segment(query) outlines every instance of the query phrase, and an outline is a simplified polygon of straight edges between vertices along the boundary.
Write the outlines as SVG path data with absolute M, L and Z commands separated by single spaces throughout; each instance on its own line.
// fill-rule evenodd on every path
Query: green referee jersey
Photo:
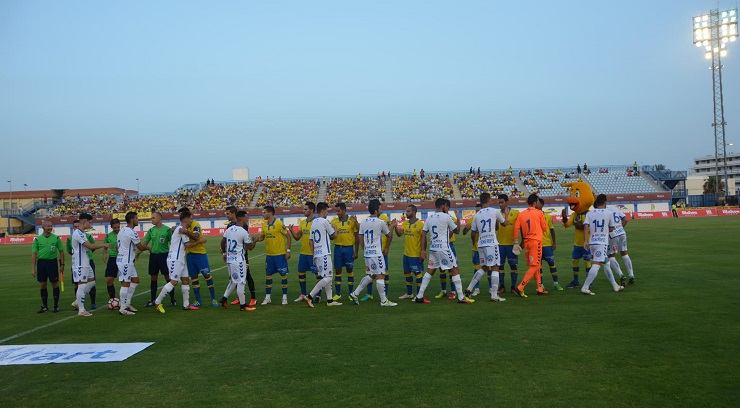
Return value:
M 72 235 L 71 235 L 67 237 L 66 245 L 66 249 L 69 254 L 72 254 Z M 96 241 L 94 239 L 91 234 L 85 232 L 88 242 L 94 245 Z M 88 249 L 87 250 L 87 254 L 89 259 L 92 259 L 93 255 L 93 254 L 92 250 Z
M 44 260 L 54 260 L 58 259 L 59 251 L 63 249 L 62 242 L 59 237 L 52 233 L 49 237 L 42 235 L 37 236 L 32 243 L 32 252 L 37 253 L 37 259 Z
M 117 257 L 118 253 L 117 248 L 117 235 L 115 232 L 111 232 L 106 235 L 102 243 L 106 243 L 110 244 L 110 248 L 108 250 L 108 256 L 113 258 Z
M 156 254 L 169 253 L 169 247 L 172 235 L 172 229 L 164 225 L 163 225 L 158 228 L 153 226 L 147 231 L 144 238 L 144 242 L 147 243 L 151 242 L 151 253 Z

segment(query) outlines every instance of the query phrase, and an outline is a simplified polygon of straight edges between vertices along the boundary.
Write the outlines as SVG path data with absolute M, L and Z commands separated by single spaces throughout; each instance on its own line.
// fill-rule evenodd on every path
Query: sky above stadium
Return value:
M 298 177 L 363 173 L 450 170 L 470 168 L 562 167 L 580 164 L 664 164 L 675 170 L 688 170 L 694 157 L 714 153 L 711 72 L 701 50 L 692 45 L 692 17 L 717 7 L 717 2 L 672 0 L 604 2 L 584 1 L 246 1 L 0 1 L 0 189 L 30 189 L 112 187 L 135 189 L 139 178 L 142 192 L 164 192 L 208 178 L 230 181 L 233 168 L 248 167 L 252 176 Z M 740 143 L 740 42 L 734 42 L 723 61 L 727 142 Z M 737 2 L 719 1 L 720 9 L 737 7 Z

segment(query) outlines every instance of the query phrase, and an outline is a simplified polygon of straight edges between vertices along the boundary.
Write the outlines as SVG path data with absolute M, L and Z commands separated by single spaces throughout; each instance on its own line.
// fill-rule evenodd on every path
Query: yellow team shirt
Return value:
M 585 238 L 584 230 L 575 229 L 574 240 L 574 246 L 583 247 Z M 568 226 L 573 225 L 575 221 L 582 223 L 585 221 L 587 212 L 582 214 L 572 213 L 569 218 L 567 224 L 563 224 Z
M 265 237 L 266 255 L 269 256 L 286 255 L 286 241 L 285 236 L 287 232 L 282 221 L 278 218 L 274 218 L 272 224 L 268 224 L 268 220 L 264 220 L 262 224 L 262 232 Z
M 544 215 L 547 227 L 547 229 L 543 234 L 542 245 L 543 247 L 548 246 L 552 246 L 551 231 L 554 227 L 552 219 L 552 216 L 546 213 Z
M 299 222 L 299 229 L 302 233 L 301 240 L 301 249 L 300 254 L 312 256 L 313 254 L 310 245 L 310 231 L 312 222 L 315 217 L 311 219 L 306 219 Z
M 478 240 L 476 239 L 473 240 L 472 248 L 472 252 L 478 252 L 478 246 L 477 244 Z M 469 226 L 473 221 L 474 216 L 467 219 L 467 222 Z M 471 237 L 474 233 L 471 228 L 470 233 L 471 233 Z
M 386 214 L 382 213 L 384 214 L 380 214 L 378 218 L 382 220 L 386 223 L 386 225 L 390 230 L 390 221 L 389 217 Z M 383 235 L 381 243 L 382 249 L 385 249 L 387 240 L 388 240 L 387 236 Z
M 338 218 L 334 218 L 330 223 L 337 230 L 337 236 L 334 241 L 335 245 L 344 246 L 354 246 L 357 232 L 359 231 L 359 226 L 347 215 L 347 219 L 343 221 Z
M 508 226 L 503 226 L 499 225 L 497 232 L 497 238 L 499 245 L 510 246 L 514 246 L 514 225 L 517 218 L 519 214 L 518 210 L 512 208 L 509 213 L 508 220 L 507 218 Z
M 192 253 L 195 254 L 206 254 L 206 249 L 204 244 L 198 244 L 190 248 L 186 248 L 186 254 Z M 200 223 L 197 221 L 193 220 L 191 224 L 188 228 L 188 231 L 197 235 L 200 236 L 202 235 L 202 231 Z
M 404 255 L 408 257 L 416 258 L 420 257 L 421 251 L 421 236 L 423 227 L 423 223 L 418 219 L 411 224 L 408 219 L 403 222 L 402 226 L 404 237 Z
M 457 235 L 450 231 L 449 234 L 450 234 L 449 239 L 449 243 L 454 243 L 456 240 Z M 452 218 L 453 222 L 457 223 L 457 219 L 454 215 L 450 214 L 451 218 Z

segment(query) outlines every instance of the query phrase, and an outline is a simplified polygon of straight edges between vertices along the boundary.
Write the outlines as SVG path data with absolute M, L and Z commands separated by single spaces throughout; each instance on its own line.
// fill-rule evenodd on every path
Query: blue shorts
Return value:
M 207 254 L 186 253 L 186 259 L 188 271 L 190 278 L 196 278 L 200 272 L 204 277 L 210 275 L 210 268 L 208 259 Z
M 514 270 L 518 270 L 518 255 L 514 254 L 513 249 L 513 245 L 499 245 L 500 257 L 500 263 L 499 267 L 501 272 L 503 272 L 504 266 L 507 260 L 509 265 L 510 269 Z
M 335 270 L 339 270 L 343 268 L 347 268 L 347 271 L 352 271 L 354 268 L 354 261 L 353 257 L 354 253 L 354 246 L 346 246 L 334 245 L 334 266 Z
M 276 255 L 274 256 L 266 256 L 266 275 L 272 275 L 277 272 L 282 276 L 288 275 L 288 264 L 287 260 L 284 255 Z
M 306 272 L 310 271 L 313 273 L 317 273 L 317 270 L 313 262 L 313 256 L 311 255 L 300 254 L 299 257 L 298 268 L 298 272 Z
M 472 260 L 473 265 L 480 265 L 479 251 L 473 251 Z
M 403 271 L 406 272 L 420 273 L 424 271 L 423 263 L 421 262 L 419 257 L 409 257 L 403 254 Z
M 550 265 L 554 265 L 555 261 L 555 254 L 552 248 L 552 246 L 543 246 L 542 249 L 542 255 L 541 259 L 545 261 Z
M 575 260 L 583 258 L 584 261 L 591 261 L 591 254 L 589 250 L 584 248 L 583 246 L 578 246 L 574 245 L 572 255 L 572 259 Z
M 451 242 L 450 241 L 449 246 L 453 255 L 457 258 L 456 250 L 454 245 L 455 244 Z

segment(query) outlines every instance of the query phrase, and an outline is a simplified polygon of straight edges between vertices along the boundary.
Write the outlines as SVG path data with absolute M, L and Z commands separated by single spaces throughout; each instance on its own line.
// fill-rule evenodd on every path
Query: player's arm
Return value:
M 427 238 L 427 231 L 422 230 L 421 237 L 420 235 L 421 241 L 421 259 L 426 259 Z
M 512 224 L 509 221 L 509 216 L 511 209 L 510 207 L 507 207 L 505 211 L 502 214 L 503 222 L 500 222 L 500 226 L 504 227 Z M 517 217 L 516 217 L 517 219 L 519 218 Z
M 67 237 L 66 246 L 66 250 L 68 254 L 72 255 L 72 235 L 71 235 Z
M 88 241 L 87 240 L 84 244 L 84 245 L 86 248 L 94 251 L 95 250 L 103 248 L 107 248 L 110 247 L 110 244 L 106 243 L 98 244 L 91 243 Z
M 552 228 L 550 230 L 552 245 L 552 250 L 555 251 L 556 249 L 556 239 L 555 230 L 556 229 Z
M 291 235 L 296 241 L 300 239 L 302 239 L 301 238 L 303 234 L 301 229 L 299 228 L 296 230 L 294 230 L 294 224 L 293 226 L 292 224 L 287 227 Z
M 356 248 L 358 248 L 361 246 L 364 250 L 364 242 L 362 234 L 359 233 L 359 231 L 356 235 L 355 244 Z
M 330 228 L 326 230 L 329 235 L 330 240 L 335 240 L 338 235 L 336 228 L 335 227 L 330 225 Z M 311 242 L 313 242 L 313 240 L 308 240 Z
M 290 259 L 291 253 L 291 247 L 292 243 L 291 234 L 287 232 L 284 228 L 283 232 L 285 236 L 286 242 L 286 253 L 285 258 L 287 259 L 285 260 Z
M 393 240 L 393 236 L 391 232 L 392 231 L 397 227 L 397 219 L 396 221 L 395 219 L 391 221 L 389 230 L 387 234 L 386 235 L 387 238 L 386 245 L 383 251 L 384 256 L 388 255 L 392 240 Z
M 520 218 L 518 217 L 517 217 L 514 224 L 513 239 L 513 240 L 515 244 L 517 243 L 519 238 L 519 234 L 521 226 Z
M 108 249 L 110 248 L 103 248 L 102 253 L 103 262 L 106 263 L 108 262 L 109 255 L 108 253 Z M 107 243 L 107 237 L 105 241 L 104 239 L 104 243 Z M 138 257 L 138 254 L 137 255 Z
M 403 224 L 399 225 L 397 225 L 394 230 L 397 236 L 400 237 L 403 235 L 404 231 Z
M 476 231 L 472 231 L 471 234 L 471 242 L 474 246 L 477 240 L 478 233 Z
M 621 219 L 621 223 L 622 227 L 626 227 L 626 226 L 628 222 L 628 221 L 627 217 L 622 217 Z
M 224 257 L 226 254 L 226 237 L 224 236 L 221 241 L 220 244 L 221 253 Z
M 467 224 L 463 229 L 462 231 L 463 235 L 466 235 L 471 231 L 472 227 L 473 218 L 472 218 L 468 220 Z
M 584 247 L 587 251 L 589 249 L 590 233 L 590 225 L 588 224 L 584 224 Z
M 191 248 L 197 245 L 207 243 L 207 239 L 206 238 L 202 238 L 196 241 L 190 241 L 184 244 L 185 248 Z
M 93 237 L 90 235 L 86 233 L 86 236 L 89 243 L 95 245 L 95 241 Z M 90 248 L 89 249 L 94 252 L 98 249 L 100 249 L 100 247 L 98 247 L 94 249 Z
M 151 227 L 146 233 L 142 241 L 146 244 L 148 244 L 152 239 L 151 233 L 152 229 Z M 137 261 L 139 257 L 144 251 L 142 250 L 138 250 L 136 254 L 135 258 Z M 172 227 L 175 228 L 177 227 Z
M 354 248 L 353 259 L 357 259 L 359 253 L 360 241 L 357 237 L 357 234 L 354 245 Z M 354 215 L 350 218 L 353 219 L 354 224 L 354 228 L 353 228 L 356 234 L 360 233 L 359 232 L 359 225 L 355 216 Z
M 567 214 L 565 209 L 563 209 L 561 215 L 561 219 L 563 223 L 564 228 L 567 228 L 573 225 L 574 220 L 575 216 L 575 212 L 573 213 L 569 216 L 565 215 Z
M 186 228 L 180 228 L 179 233 L 185 235 L 187 235 L 190 240 L 192 241 L 196 241 L 201 238 L 200 237 L 200 232 L 197 232 L 197 233 Z
M 37 276 L 37 263 L 38 255 L 36 251 L 33 251 L 32 254 L 32 276 L 35 277 Z

